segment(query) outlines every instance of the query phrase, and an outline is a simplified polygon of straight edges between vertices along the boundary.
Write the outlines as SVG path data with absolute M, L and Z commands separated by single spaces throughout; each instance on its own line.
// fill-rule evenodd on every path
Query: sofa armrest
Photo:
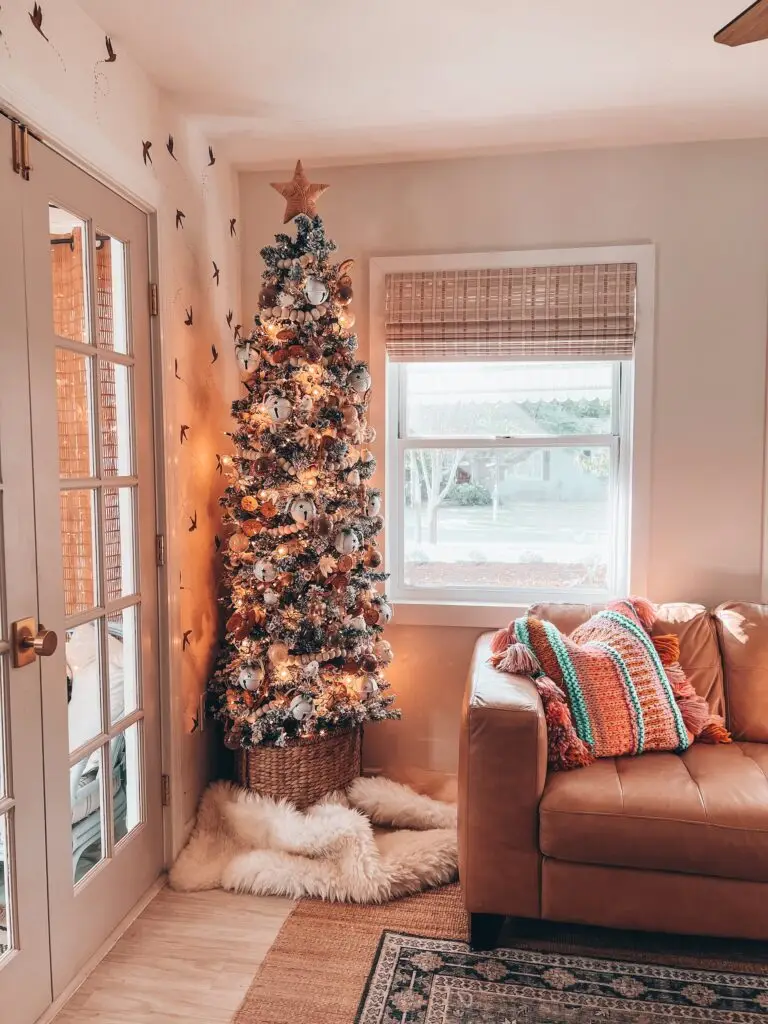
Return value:
M 538 807 L 545 783 L 547 768 L 547 737 L 544 710 L 534 683 L 528 677 L 501 673 L 489 664 L 491 634 L 484 634 L 476 643 L 464 700 L 460 742 L 458 823 L 460 876 L 467 908 L 471 913 L 488 913 L 530 917 L 540 917 L 540 857 L 538 837 Z

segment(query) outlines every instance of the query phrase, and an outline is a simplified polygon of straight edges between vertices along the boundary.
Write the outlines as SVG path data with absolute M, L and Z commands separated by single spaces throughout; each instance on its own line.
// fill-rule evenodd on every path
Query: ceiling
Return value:
M 84 9 L 159 82 L 241 168 L 289 167 L 299 154 L 307 164 L 355 163 L 488 152 L 620 145 L 703 139 L 768 136 L 768 41 L 734 49 L 713 43 L 712 34 L 747 5 L 747 0 L 365 0 L 355 3 L 334 0 L 140 0 L 78 0 Z

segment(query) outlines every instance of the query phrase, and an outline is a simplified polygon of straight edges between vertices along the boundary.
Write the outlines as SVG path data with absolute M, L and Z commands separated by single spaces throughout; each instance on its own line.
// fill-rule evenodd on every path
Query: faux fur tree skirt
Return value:
M 224 782 L 213 783 L 202 797 L 195 830 L 170 873 L 170 885 L 180 891 L 220 888 L 263 895 L 312 896 L 334 901 L 378 903 L 453 881 L 457 875 L 456 806 L 423 796 L 406 786 L 382 778 L 358 778 L 345 793 L 332 796 L 302 813 L 290 804 L 269 799 Z M 373 825 L 393 827 L 396 831 L 375 831 Z

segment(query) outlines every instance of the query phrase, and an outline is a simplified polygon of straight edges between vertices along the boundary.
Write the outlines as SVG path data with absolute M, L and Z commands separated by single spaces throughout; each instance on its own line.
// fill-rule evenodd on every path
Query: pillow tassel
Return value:
M 540 671 L 539 666 L 534 656 L 527 646 L 521 643 L 513 643 L 500 655 L 495 656 L 492 660 L 496 667 L 503 672 L 513 674 L 534 675 Z
M 727 744 L 733 741 L 731 735 L 725 726 L 723 719 L 719 716 L 715 715 L 711 715 L 708 721 L 697 738 L 699 742 L 710 744 Z
M 581 767 L 585 767 L 594 762 L 595 758 L 589 746 L 580 739 L 573 725 L 570 709 L 563 693 L 554 681 L 548 677 L 542 676 L 536 680 L 536 686 L 544 708 L 547 730 L 548 752 L 548 765 L 554 771 L 569 770 Z

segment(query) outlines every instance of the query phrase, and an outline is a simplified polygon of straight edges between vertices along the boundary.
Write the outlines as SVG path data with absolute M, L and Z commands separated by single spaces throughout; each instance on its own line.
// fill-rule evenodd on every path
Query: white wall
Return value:
M 27 0 L 6 0 L 0 10 L 0 105 L 13 108 L 29 123 L 142 206 L 157 213 L 163 373 L 166 399 L 165 439 L 168 482 L 168 576 L 171 587 L 170 629 L 173 744 L 171 752 L 172 812 L 178 841 L 210 773 L 210 735 L 190 732 L 208 676 L 218 625 L 213 535 L 219 530 L 218 495 L 222 479 L 216 475 L 216 453 L 226 450 L 230 400 L 237 394 L 238 376 L 226 314 L 232 308 L 236 324 L 240 306 L 239 239 L 230 237 L 229 218 L 238 216 L 237 178 L 223 158 L 208 168 L 208 141 L 189 129 L 173 104 L 131 60 L 118 38 L 112 38 L 118 61 L 106 65 L 105 33 L 71 0 L 43 3 L 45 41 L 32 25 Z M 152 166 L 144 166 L 142 141 L 152 140 Z M 194 327 L 184 326 L 184 309 L 193 306 Z M 176 161 L 166 151 L 167 135 L 174 134 Z M 180 446 L 180 424 L 190 425 L 188 442 Z M 212 259 L 222 271 L 218 288 L 212 279 Z M 185 212 L 184 230 L 176 230 L 176 209 Z M 198 531 L 188 532 L 189 518 L 197 511 Z M 189 649 L 182 651 L 182 634 L 191 629 Z M 221 353 L 217 362 L 212 363 L 211 344 Z M 6 121 L 0 117 L 0 131 L 6 131 Z
M 656 338 L 649 583 L 649 596 L 656 600 L 695 600 L 710 604 L 731 598 L 760 599 L 768 288 L 768 140 L 542 154 L 344 168 L 309 168 L 311 179 L 332 183 L 319 208 L 344 257 L 356 257 L 354 306 L 363 350 L 367 347 L 367 260 L 372 256 L 653 242 L 657 248 Z M 391 673 L 407 715 L 405 722 L 368 730 L 366 759 L 389 766 L 406 763 L 448 771 L 455 765 L 459 702 L 476 630 L 393 626 L 388 633 L 397 654 Z M 240 187 L 244 233 L 242 260 L 244 311 L 256 310 L 261 266 L 258 250 L 280 226 L 280 199 L 267 183 L 285 177 L 288 167 L 274 174 L 241 174 Z

